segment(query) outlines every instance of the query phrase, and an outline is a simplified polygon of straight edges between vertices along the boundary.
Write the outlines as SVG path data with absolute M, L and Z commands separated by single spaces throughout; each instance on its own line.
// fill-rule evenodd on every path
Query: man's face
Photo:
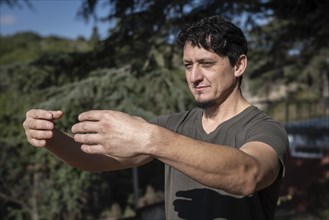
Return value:
M 199 106 L 210 107 L 215 105 L 219 105 L 226 100 L 236 86 L 237 82 L 237 79 L 234 74 L 235 67 L 231 67 L 228 57 L 220 56 L 217 54 L 196 46 L 193 47 L 190 43 L 187 43 L 184 48 L 183 55 L 183 60 L 185 68 L 185 73 L 186 77 L 190 90 L 194 96 L 196 101 Z

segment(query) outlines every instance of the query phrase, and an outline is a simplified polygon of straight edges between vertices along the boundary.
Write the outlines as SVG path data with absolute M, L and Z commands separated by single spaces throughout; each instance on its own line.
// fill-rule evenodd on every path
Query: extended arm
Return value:
M 80 143 L 75 142 L 73 138 L 55 129 L 53 133 L 53 137 L 48 140 L 46 148 L 62 160 L 72 166 L 78 168 L 82 170 L 93 172 L 118 170 L 122 169 L 129 168 L 141 165 L 151 161 L 151 157 L 139 155 L 139 156 L 128 158 L 123 158 L 107 156 L 100 154 L 89 154 L 82 151 Z
M 226 146 L 212 144 L 195 140 L 172 132 L 162 128 L 153 129 L 153 131 L 162 135 L 152 135 L 153 139 L 151 142 L 153 144 L 145 148 L 149 154 L 158 159 L 184 173 L 202 184 L 212 187 L 225 190 L 227 192 L 239 195 L 250 195 L 256 191 L 266 187 L 272 183 L 278 176 L 281 166 L 276 153 L 270 146 L 260 142 L 250 142 L 238 149 Z
M 147 155 L 153 158 L 156 158 L 184 173 L 199 182 L 205 185 L 224 190 L 233 194 L 244 195 L 248 195 L 271 184 L 277 177 L 280 170 L 280 163 L 274 150 L 269 146 L 260 142 L 251 142 L 246 144 L 239 149 L 203 142 L 177 134 L 159 126 L 150 124 L 143 120 L 120 112 L 110 111 L 90 111 L 81 114 L 79 117 L 80 122 L 71 128 L 74 134 L 74 139 L 78 142 L 83 144 L 81 149 L 85 152 L 93 154 L 98 154 L 111 155 L 117 157 L 134 157 L 140 155 Z
M 151 160 L 151 158 L 147 156 L 140 156 L 129 158 L 119 158 L 111 157 L 99 154 L 87 154 L 81 150 L 81 144 L 76 142 L 73 138 L 56 129 L 52 121 L 60 119 L 63 113 L 60 111 L 49 111 L 38 109 L 34 109 L 27 112 L 25 121 L 24 121 L 23 125 L 28 142 L 36 147 L 44 147 L 46 148 L 59 158 L 74 167 L 88 171 L 104 171 L 122 169 L 143 164 Z

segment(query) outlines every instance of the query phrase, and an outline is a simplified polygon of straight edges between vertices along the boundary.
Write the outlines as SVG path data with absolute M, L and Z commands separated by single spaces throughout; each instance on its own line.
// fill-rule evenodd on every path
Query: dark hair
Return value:
M 195 22 L 189 24 L 184 27 L 181 31 L 177 37 L 176 41 L 182 48 L 187 42 L 192 44 L 192 46 L 197 46 L 216 53 L 221 56 L 227 56 L 229 59 L 231 65 L 234 66 L 237 62 L 241 54 L 247 55 L 248 48 L 246 39 L 241 29 L 236 26 L 230 22 L 224 20 L 221 16 L 215 15 L 216 16 L 207 17 Z

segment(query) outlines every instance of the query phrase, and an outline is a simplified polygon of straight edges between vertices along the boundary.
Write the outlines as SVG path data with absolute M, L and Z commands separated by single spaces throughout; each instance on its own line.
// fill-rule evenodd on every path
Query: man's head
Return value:
M 238 97 L 242 76 L 247 64 L 247 42 L 241 30 L 231 23 L 227 22 L 217 15 L 212 17 L 206 18 L 191 24 L 182 30 L 177 39 L 178 44 L 183 47 L 183 60 L 185 68 L 185 74 L 190 89 L 195 98 L 197 105 L 204 108 L 210 108 L 218 106 L 225 102 L 230 97 Z
M 242 54 L 247 55 L 248 50 L 247 43 L 246 39 L 242 31 L 238 27 L 219 16 L 214 16 L 210 17 L 207 17 L 196 22 L 190 24 L 185 27 L 179 34 L 177 38 L 177 43 L 183 48 L 187 42 L 192 44 L 192 46 L 197 46 L 216 53 L 221 56 L 226 56 L 229 58 L 231 66 L 234 66 Z

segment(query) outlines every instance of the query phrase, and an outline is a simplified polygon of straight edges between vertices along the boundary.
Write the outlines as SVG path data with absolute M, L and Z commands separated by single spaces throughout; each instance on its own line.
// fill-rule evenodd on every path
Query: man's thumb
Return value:
M 51 115 L 52 113 L 53 119 L 59 119 L 63 116 L 63 112 L 61 111 L 50 111 Z

